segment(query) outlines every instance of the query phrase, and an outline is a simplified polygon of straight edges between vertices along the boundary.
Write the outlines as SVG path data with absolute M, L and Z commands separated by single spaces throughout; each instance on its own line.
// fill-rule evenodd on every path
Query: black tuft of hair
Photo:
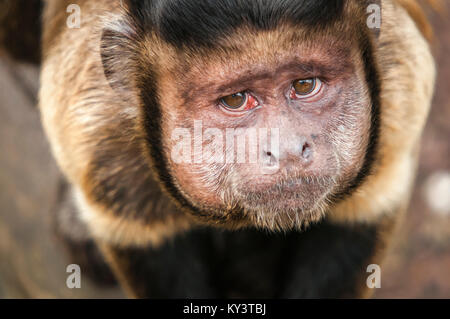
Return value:
M 278 26 L 280 22 L 287 22 L 309 26 L 323 26 L 334 21 L 343 15 L 345 0 L 216 0 L 129 0 L 128 5 L 131 15 L 139 25 L 146 29 L 154 29 L 165 40 L 176 47 L 197 45 L 210 47 L 214 45 L 218 39 L 228 35 L 235 29 L 244 24 L 263 30 L 269 30 Z

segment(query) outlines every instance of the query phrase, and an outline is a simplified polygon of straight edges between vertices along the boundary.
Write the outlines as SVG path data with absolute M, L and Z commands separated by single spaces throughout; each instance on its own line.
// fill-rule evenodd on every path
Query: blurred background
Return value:
M 54 230 L 53 216 L 63 209 L 71 209 L 70 202 L 66 200 L 66 189 L 64 181 L 52 157 L 41 127 L 38 110 L 36 106 L 39 83 L 39 70 L 33 66 L 15 63 L 5 57 L 0 57 L 0 298 L 122 298 L 122 294 L 118 289 L 107 285 L 98 286 L 83 278 L 82 289 L 68 289 L 66 285 L 66 266 L 71 263 L 67 249 Z M 434 51 L 438 67 L 437 88 L 429 120 L 424 133 L 417 179 L 409 210 L 404 222 L 400 227 L 382 269 L 381 288 L 376 290 L 375 298 L 450 298 L 450 18 L 432 15 L 436 36 Z

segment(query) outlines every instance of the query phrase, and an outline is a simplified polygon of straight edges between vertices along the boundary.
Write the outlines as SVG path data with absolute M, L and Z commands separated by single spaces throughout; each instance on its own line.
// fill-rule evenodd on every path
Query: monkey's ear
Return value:
M 131 77 L 129 76 L 134 68 L 133 59 L 135 48 L 133 42 L 136 43 L 135 32 L 128 23 L 122 20 L 118 20 L 113 23 L 108 24 L 103 30 L 101 40 L 100 52 L 105 76 L 113 90 L 121 90 L 128 91 L 131 87 Z
M 366 25 L 376 41 L 378 41 L 381 32 L 382 24 L 382 0 L 365 0 Z

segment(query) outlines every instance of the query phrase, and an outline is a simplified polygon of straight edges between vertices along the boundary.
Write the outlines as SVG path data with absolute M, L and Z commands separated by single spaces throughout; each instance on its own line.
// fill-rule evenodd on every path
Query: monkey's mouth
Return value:
M 290 213 L 301 214 L 317 212 L 321 213 L 327 205 L 327 200 L 333 189 L 335 184 L 335 179 L 332 177 L 318 177 L 311 176 L 307 177 L 299 177 L 284 179 L 273 184 L 269 185 L 262 183 L 255 183 L 237 191 L 236 195 L 239 203 L 246 211 L 257 212 L 259 215 L 264 214 L 268 215 Z

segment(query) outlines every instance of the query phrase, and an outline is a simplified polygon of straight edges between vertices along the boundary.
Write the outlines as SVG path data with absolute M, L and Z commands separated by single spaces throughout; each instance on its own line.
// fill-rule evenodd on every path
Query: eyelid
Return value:
M 230 113 L 235 115 L 238 114 L 245 113 L 252 110 L 256 109 L 260 106 L 259 102 L 256 97 L 253 96 L 250 92 L 244 91 L 242 92 L 238 92 L 245 94 L 246 98 L 244 104 L 243 102 L 242 106 L 237 109 L 232 109 L 226 106 L 222 101 L 223 97 L 219 99 L 219 105 L 223 111 L 230 114 Z M 248 107 L 247 105 L 249 102 L 253 104 L 254 105 L 249 107 L 251 108 L 245 109 Z

